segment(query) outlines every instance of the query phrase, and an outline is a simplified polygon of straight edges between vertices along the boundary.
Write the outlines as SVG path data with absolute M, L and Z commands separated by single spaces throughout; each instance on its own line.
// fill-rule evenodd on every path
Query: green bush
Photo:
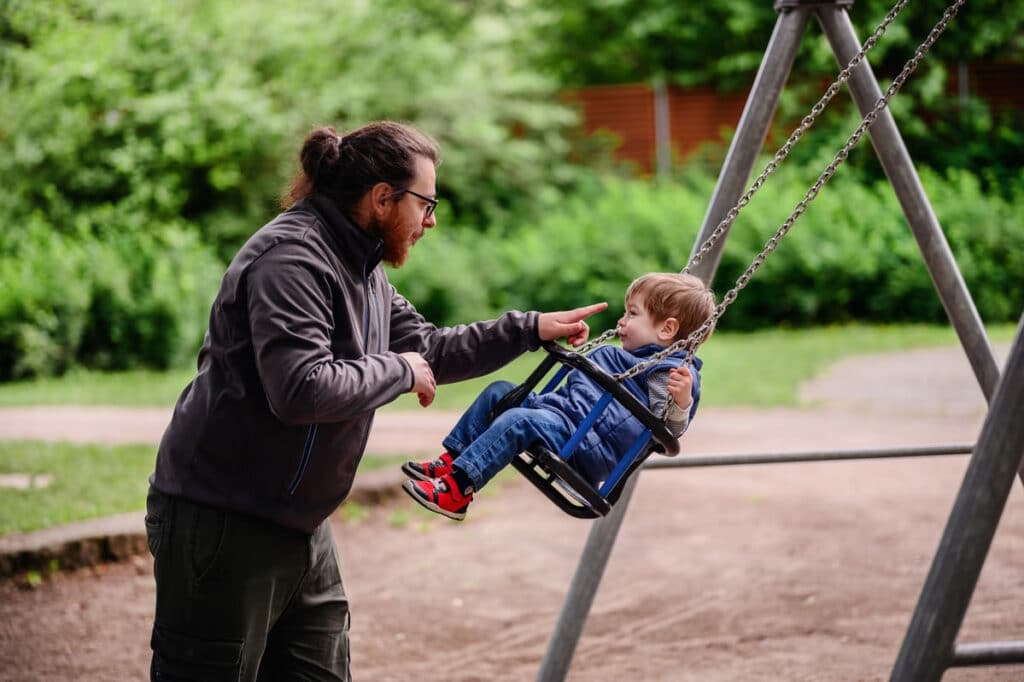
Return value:
M 6 190 L 0 201 L 0 221 L 13 239 L 24 216 L 39 212 L 54 229 L 67 233 L 88 229 L 98 235 L 130 229 L 157 230 L 166 222 L 185 218 L 204 232 L 204 240 L 228 253 L 272 207 L 280 182 L 278 164 L 290 118 L 278 111 L 245 62 L 225 57 L 195 7 L 172 13 L 163 4 L 121 2 L 86 2 L 18 5 L 10 20 L 25 42 L 8 50 L 12 76 L 0 83 L 0 178 Z
M 103 239 L 84 239 L 60 234 L 41 221 L 27 228 L 20 242 L 0 258 L 0 380 L 61 373 L 76 363 L 102 368 L 124 368 L 136 366 L 165 367 L 178 365 L 191 358 L 202 339 L 209 309 L 223 266 L 193 233 L 173 225 L 157 234 L 130 232 L 109 235 Z
M 62 372 L 73 363 L 83 330 L 88 323 L 89 287 L 83 284 L 88 270 L 84 248 L 74 240 L 53 232 L 42 220 L 34 218 L 23 227 L 16 251 L 0 258 L 0 379 L 5 379 Z
M 91 368 L 123 369 L 141 366 L 163 368 L 178 366 L 192 359 L 205 333 L 210 304 L 217 290 L 223 266 L 193 233 L 173 227 L 155 235 L 131 233 L 88 244 L 92 270 L 92 292 L 87 325 L 84 329 L 77 359 Z
M 623 290 L 635 276 L 651 270 L 678 271 L 686 265 L 713 187 L 713 179 L 693 172 L 676 183 L 657 184 L 608 178 L 571 197 L 536 224 L 485 236 L 443 229 L 418 245 L 407 266 L 391 274 L 393 280 L 430 318 L 440 322 L 467 321 L 508 309 L 560 309 L 608 299 L 611 310 L 594 320 L 592 328 L 610 328 L 621 311 Z M 778 325 L 795 326 L 869 320 L 877 322 L 943 322 L 944 312 L 914 238 L 891 188 L 884 181 L 867 185 L 840 173 L 826 186 L 723 316 L 722 328 L 749 329 Z M 979 179 L 964 171 L 951 171 L 946 178 L 925 170 L 921 177 L 954 255 L 982 317 L 989 322 L 1016 321 L 1024 305 L 1024 219 L 1019 208 L 1024 200 L 1024 174 L 1009 191 L 1014 201 L 982 193 Z M 779 170 L 740 214 L 729 234 L 713 286 L 720 301 L 817 178 L 816 169 L 786 168 Z
M 558 98 L 559 84 L 526 65 L 517 48 L 526 37 L 514 17 L 496 17 L 499 9 L 437 12 L 449 3 L 383 1 L 345 6 L 289 0 L 271 3 L 185 2 L 172 9 L 165 3 L 139 3 L 132 0 L 58 0 L 52 3 L 13 3 L 0 24 L 0 208 L 2 232 L 16 231 L 26 216 L 40 211 L 54 228 L 68 233 L 84 222 L 99 231 L 121 228 L 103 223 L 110 209 L 143 217 L 137 224 L 143 230 L 170 220 L 187 219 L 224 260 L 272 213 L 287 176 L 296 169 L 301 140 L 314 125 L 332 124 L 342 130 L 383 118 L 411 121 L 442 142 L 444 162 L 440 193 L 465 224 L 501 223 L 550 204 L 575 181 L 579 167 L 570 163 L 569 133 L 577 123 L 577 113 Z

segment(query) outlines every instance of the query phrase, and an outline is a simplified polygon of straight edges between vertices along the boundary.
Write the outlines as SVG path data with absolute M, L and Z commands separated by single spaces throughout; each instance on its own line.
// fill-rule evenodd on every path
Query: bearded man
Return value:
M 389 282 L 381 262 L 401 267 L 413 245 L 435 224 L 437 143 L 411 126 L 383 120 L 342 135 L 329 126 L 312 131 L 300 152 L 301 165 L 279 215 L 254 233 L 232 259 L 213 304 L 195 376 L 182 392 L 158 450 L 147 503 L 146 528 L 157 587 L 151 665 L 152 680 L 349 679 L 349 609 L 329 517 L 349 493 L 377 408 L 408 392 L 415 392 L 424 408 L 432 402 L 437 385 L 487 374 L 544 341 L 563 337 L 578 346 L 590 333 L 584 318 L 605 308 L 605 303 L 560 312 L 509 312 L 494 320 L 442 329 L 427 321 Z

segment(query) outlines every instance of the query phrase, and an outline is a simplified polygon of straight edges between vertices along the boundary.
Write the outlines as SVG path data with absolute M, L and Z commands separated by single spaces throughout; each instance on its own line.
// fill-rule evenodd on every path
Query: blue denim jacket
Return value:
M 597 484 L 609 475 L 622 455 L 626 453 L 644 429 L 640 421 L 625 407 L 613 400 L 585 436 L 571 458 L 572 465 L 592 483 Z M 523 406 L 551 409 L 561 412 L 577 427 L 604 393 L 603 389 L 581 371 L 571 371 L 564 382 L 556 391 L 530 397 Z M 654 343 L 630 352 L 616 346 L 601 346 L 588 356 L 597 365 L 612 374 L 622 373 L 664 349 Z M 624 386 L 644 404 L 648 404 L 647 378 L 654 372 L 666 370 L 680 366 L 686 358 L 686 351 L 681 351 L 666 358 L 638 375 L 623 382 Z M 693 357 L 693 378 L 691 420 L 695 414 L 700 397 L 700 370 L 702 363 L 698 357 Z

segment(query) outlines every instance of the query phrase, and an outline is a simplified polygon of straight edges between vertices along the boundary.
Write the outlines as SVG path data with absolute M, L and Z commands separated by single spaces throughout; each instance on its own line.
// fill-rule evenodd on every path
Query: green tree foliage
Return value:
M 425 0 L 411 5 L 393 0 L 349 2 L 283 0 L 237 3 L 230 0 L 139 3 L 132 0 L 0 0 L 0 186 L 0 271 L 6 308 L 0 309 L 0 379 L 62 369 L 75 361 L 104 366 L 172 363 L 195 348 L 215 286 L 207 286 L 209 275 L 275 210 L 276 198 L 295 166 L 300 142 L 313 125 L 332 124 L 343 130 L 381 117 L 412 121 L 439 139 L 445 152 L 440 191 L 446 200 L 442 215 L 469 224 L 513 225 L 553 202 L 576 178 L 565 131 L 577 123 L 575 112 L 558 99 L 558 83 L 523 66 L 517 50 L 519 24 L 496 13 Z
M 725 90 L 745 89 L 752 83 L 778 15 L 769 0 L 714 0 L 698 3 L 657 0 L 641 3 L 624 0 L 536 0 L 544 11 L 537 14 L 535 62 L 571 86 L 650 81 L 657 76 L 682 86 L 708 85 Z M 995 112 L 975 96 L 963 102 L 948 86 L 959 63 L 1024 59 L 1024 4 L 989 0 L 973 0 L 964 6 L 892 106 L 914 159 L 936 168 L 990 168 L 996 190 L 1016 172 L 1024 155 L 1024 118 L 1019 113 Z M 783 138 L 822 94 L 824 82 L 831 80 L 840 69 L 825 38 L 812 20 L 803 38 L 777 119 L 777 135 Z M 870 54 L 871 67 L 884 84 L 898 73 L 948 6 L 947 0 L 922 0 L 909 3 Z M 827 146 L 836 147 L 853 129 L 859 116 L 847 97 L 837 97 L 819 125 Z M 849 15 L 862 42 L 893 6 L 894 0 L 857 0 Z M 795 164 L 813 161 L 815 152 L 804 145 L 793 154 Z M 878 166 L 862 160 L 861 167 L 868 179 L 881 175 Z
M 89 211 L 110 206 L 144 213 L 153 221 L 183 218 L 198 227 L 227 256 L 267 213 L 293 164 L 299 142 L 313 124 L 333 124 L 342 129 L 383 117 L 414 121 L 441 141 L 445 151 L 442 191 L 463 221 L 497 222 L 551 200 L 574 179 L 565 131 L 577 123 L 576 114 L 558 101 L 558 83 L 524 67 L 516 53 L 518 23 L 478 10 L 459 13 L 440 2 L 401 3 L 395 1 L 340 3 L 323 1 L 138 3 L 127 0 L 65 0 L 51 4 L 13 3 L 4 32 L 10 36 L 0 122 L 0 176 L 10 190 L 5 212 L 16 217 L 37 209 L 58 228 L 118 229 L 117 225 L 101 224 Z
M 700 3 L 682 3 L 671 0 L 535 0 L 540 12 L 535 15 L 538 63 L 558 74 L 561 82 L 574 86 L 648 81 L 652 76 L 663 75 L 682 85 L 713 85 L 730 89 L 748 85 L 761 60 L 778 15 L 770 0 L 711 0 Z M 981 58 L 1023 58 L 1024 54 L 1021 31 L 1024 26 L 1024 6 L 999 0 L 972 0 L 961 9 L 949 32 L 932 49 L 938 61 L 946 63 Z M 883 73 L 910 57 L 949 3 L 945 0 L 919 0 L 908 4 L 873 53 L 872 62 Z M 808 29 L 794 68 L 797 76 L 835 72 L 835 59 L 819 31 L 812 26 Z M 849 12 L 857 34 L 864 40 L 893 6 L 894 0 L 856 0 Z

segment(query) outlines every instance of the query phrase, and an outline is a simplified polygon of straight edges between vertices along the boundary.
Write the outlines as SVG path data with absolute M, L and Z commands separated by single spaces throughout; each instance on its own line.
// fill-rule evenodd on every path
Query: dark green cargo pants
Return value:
M 151 489 L 147 502 L 146 528 L 157 587 L 155 620 L 152 635 L 151 680 L 344 680 L 349 681 L 349 607 L 342 583 L 337 551 L 329 522 L 325 521 L 311 536 L 258 519 L 165 496 Z

